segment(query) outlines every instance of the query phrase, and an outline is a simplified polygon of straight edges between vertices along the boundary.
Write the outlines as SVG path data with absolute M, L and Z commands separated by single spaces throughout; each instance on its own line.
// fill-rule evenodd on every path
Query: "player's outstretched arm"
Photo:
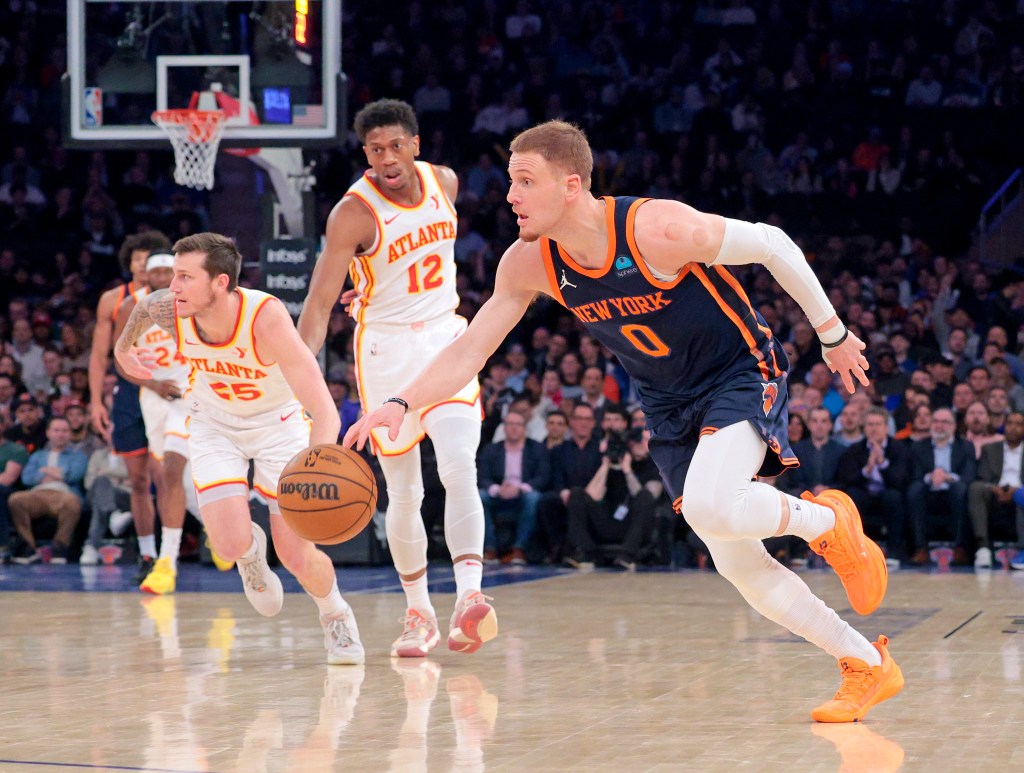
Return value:
M 308 292 L 297 324 L 299 337 L 315 355 L 323 346 L 332 308 L 338 302 L 352 261 L 357 251 L 371 246 L 376 236 L 376 224 L 368 208 L 357 200 L 347 196 L 336 205 L 329 216 L 326 228 L 326 246 L 318 259 L 311 277 Z
M 507 251 L 498 268 L 494 294 L 480 309 L 464 334 L 447 346 L 413 380 L 393 396 L 403 402 L 388 402 L 362 417 L 346 433 L 344 444 L 362 449 L 373 427 L 386 427 L 392 440 L 396 438 L 406 410 L 416 410 L 450 398 L 483 369 L 487 359 L 496 351 L 512 328 L 520 321 L 539 290 L 543 290 L 531 277 L 544 276 L 543 269 L 528 253 L 536 247 L 518 242 Z
M 653 267 L 667 274 L 675 273 L 691 262 L 713 265 L 740 265 L 759 263 L 765 266 L 784 290 L 796 300 L 817 332 L 822 343 L 825 362 L 834 373 L 838 373 L 846 389 L 852 393 L 854 377 L 866 387 L 868 362 L 862 353 L 865 344 L 849 333 L 836 314 L 821 284 L 810 267 L 801 249 L 780 228 L 762 223 L 751 223 L 701 212 L 679 202 L 654 199 L 640 207 L 636 217 L 635 233 L 639 249 Z
M 155 365 L 148 350 L 136 348 L 135 343 L 142 334 L 155 324 L 171 333 L 175 333 L 175 299 L 168 289 L 154 291 L 137 302 L 114 345 L 114 354 L 119 365 L 126 374 L 139 380 L 148 380 L 152 378 L 151 370 Z
M 256 318 L 254 325 L 254 336 L 257 355 L 262 362 L 277 363 L 296 397 L 313 420 L 310 444 L 337 443 L 341 428 L 340 417 L 315 358 L 310 350 L 305 347 L 284 305 L 275 299 L 266 303 Z

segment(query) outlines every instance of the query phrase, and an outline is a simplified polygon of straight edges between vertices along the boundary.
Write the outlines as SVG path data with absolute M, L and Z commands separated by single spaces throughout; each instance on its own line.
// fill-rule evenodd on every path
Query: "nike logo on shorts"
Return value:
M 295 414 L 298 409 L 295 409 L 287 414 L 280 417 L 280 420 L 283 422 L 287 421 L 291 416 Z

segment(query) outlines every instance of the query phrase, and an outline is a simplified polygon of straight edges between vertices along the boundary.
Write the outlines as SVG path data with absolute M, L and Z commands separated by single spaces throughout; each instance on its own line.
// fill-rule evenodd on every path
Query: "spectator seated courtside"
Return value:
M 572 488 L 568 502 L 568 564 L 578 569 L 592 568 L 600 553 L 610 551 L 614 553 L 613 566 L 630 571 L 634 571 L 642 550 L 651 538 L 654 529 L 656 500 L 662 495 L 662 485 L 657 468 L 647 452 L 645 431 L 633 430 L 628 434 L 624 432 L 611 432 L 601 443 L 601 464 L 585 488 Z
M 520 412 L 510 410 L 503 420 L 504 440 L 487 445 L 480 454 L 478 461 L 478 478 L 485 519 L 484 562 L 494 563 L 500 556 L 503 562 L 519 565 L 526 564 L 526 550 L 533 535 L 537 516 L 537 506 L 542 492 L 547 488 L 550 468 L 547 451 L 543 444 L 526 437 L 526 419 Z M 511 530 L 511 540 L 507 534 Z
M 986 444 L 982 448 L 975 481 L 969 485 L 968 506 L 975 542 L 975 568 L 985 569 L 993 567 L 993 536 L 1000 535 L 1016 540 L 1017 550 L 1013 560 L 1014 568 L 1024 568 L 1024 505 L 1024 477 L 1022 473 L 1022 457 L 1024 453 L 1024 414 L 1012 411 L 1006 420 L 1003 440 Z
M 56 531 L 50 546 L 50 563 L 66 564 L 73 536 L 81 514 L 83 495 L 82 484 L 87 468 L 88 460 L 84 453 L 69 448 L 71 430 L 67 420 L 61 417 L 50 418 L 46 429 L 47 443 L 45 448 L 30 455 L 22 474 L 22 481 L 28 490 L 13 493 L 8 500 L 12 521 L 21 541 L 16 550 L 14 558 L 15 563 L 25 565 L 42 561 L 44 556 L 38 549 L 33 527 L 35 521 L 44 518 L 56 520 Z
M 908 454 L 903 443 L 888 437 L 889 412 L 879 406 L 867 410 L 864 421 L 864 439 L 850 446 L 841 458 L 837 474 L 839 487 L 853 499 L 861 515 L 866 533 L 874 539 L 885 538 L 887 559 L 900 560 L 905 559 L 904 530 L 904 495 L 910 474 Z
M 950 540 L 954 542 L 954 564 L 966 564 L 968 488 L 975 477 L 976 469 L 973 444 L 955 436 L 955 417 L 949 408 L 938 408 L 933 413 L 930 439 L 917 441 L 911 444 L 911 477 L 906 496 L 909 520 L 912 527 L 915 551 L 910 563 L 917 565 L 928 563 L 928 541 Z

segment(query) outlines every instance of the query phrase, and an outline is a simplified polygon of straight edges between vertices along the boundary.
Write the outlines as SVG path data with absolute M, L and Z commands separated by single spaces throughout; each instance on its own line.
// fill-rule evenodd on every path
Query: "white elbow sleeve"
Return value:
M 800 248 L 779 228 L 761 223 L 755 223 L 725 218 L 725 229 L 721 249 L 713 264 L 726 265 L 740 265 L 759 263 L 765 265 L 784 290 L 792 296 L 806 314 L 812 326 L 816 328 L 834 316 L 835 312 L 821 284 L 808 264 Z

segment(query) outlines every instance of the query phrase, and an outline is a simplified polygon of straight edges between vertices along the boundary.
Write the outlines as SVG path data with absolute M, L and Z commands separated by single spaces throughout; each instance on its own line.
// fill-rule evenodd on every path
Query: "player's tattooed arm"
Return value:
M 120 351 L 129 351 L 143 333 L 155 324 L 170 333 L 175 334 L 175 300 L 169 290 L 163 289 L 149 294 L 137 302 L 115 346 Z

